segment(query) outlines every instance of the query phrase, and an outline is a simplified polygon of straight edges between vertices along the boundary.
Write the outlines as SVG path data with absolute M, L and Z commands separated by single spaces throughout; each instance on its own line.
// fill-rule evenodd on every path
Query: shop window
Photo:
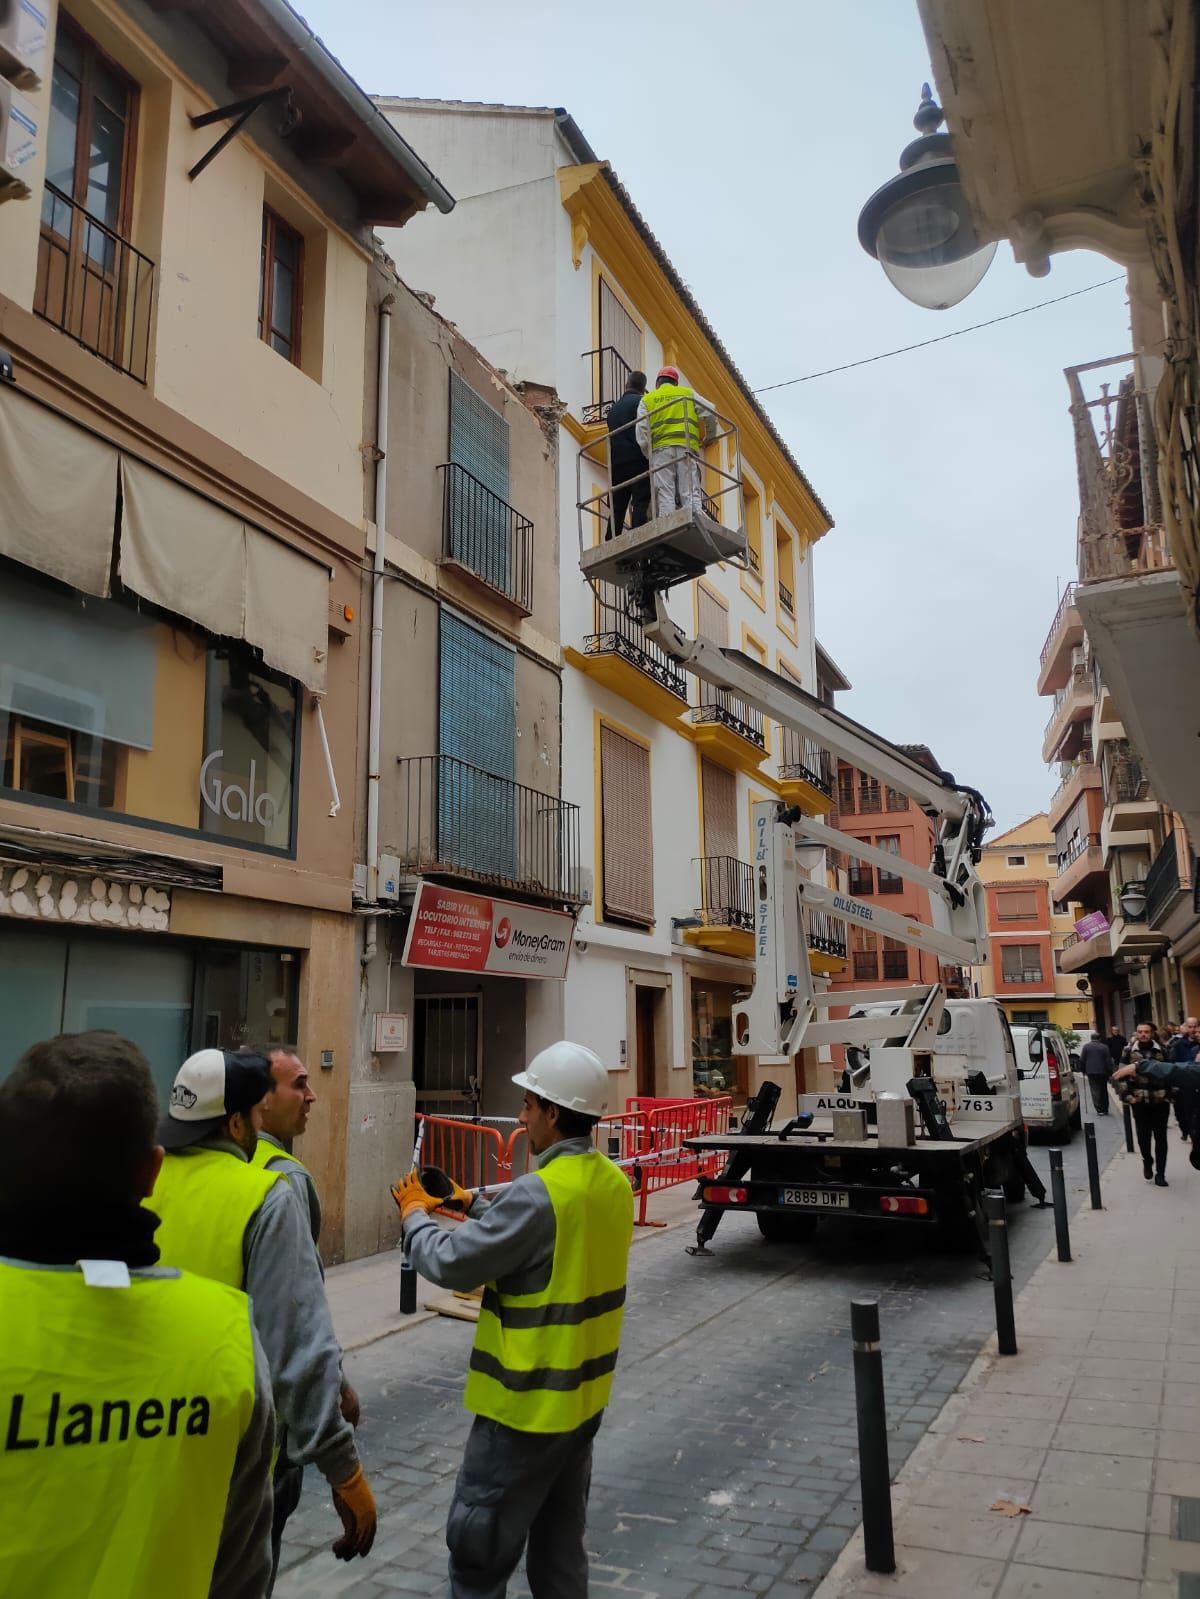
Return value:
M 51 799 L 109 809 L 115 806 L 121 751 L 117 745 L 25 718 L 0 715 L 5 725 L 2 775 L 0 782 L 6 788 Z
M 904 888 L 904 880 L 898 875 L 880 867 L 878 874 L 878 893 L 881 895 L 902 893 Z M 875 843 L 877 847 L 899 857 L 900 851 L 900 840 L 899 835 L 876 836 Z
M 298 754 L 296 684 L 254 661 L 248 648 L 222 645 L 208 652 L 204 729 L 204 754 L 200 772 L 200 830 L 238 842 L 285 850 L 291 848 Z
M 269 207 L 263 206 L 258 323 L 258 336 L 291 363 L 299 365 L 304 245 L 302 236 Z
M 691 983 L 691 1019 L 694 1092 L 701 1096 L 736 1095 L 743 1098 L 748 1092 L 748 1058 L 733 1053 L 732 1009 L 735 996 L 739 991 L 735 985 L 694 979 Z
M 298 960 L 293 952 L 239 948 L 206 948 L 199 959 L 199 1015 L 194 1032 L 201 1047 L 241 1048 L 294 1043 L 297 1031 Z
M 653 864 L 651 817 L 650 754 L 646 747 L 604 724 L 601 728 L 601 796 L 603 919 L 648 928 L 654 923 Z

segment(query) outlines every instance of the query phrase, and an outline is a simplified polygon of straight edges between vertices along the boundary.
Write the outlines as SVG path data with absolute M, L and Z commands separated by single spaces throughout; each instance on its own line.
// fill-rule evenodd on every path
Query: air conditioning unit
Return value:
M 31 192 L 27 179 L 37 154 L 39 130 L 32 102 L 5 79 L 0 78 L 0 201 L 11 198 L 27 198 Z
M 0 74 L 21 89 L 34 90 L 41 86 L 45 62 L 48 27 L 48 12 L 33 0 L 0 0 Z

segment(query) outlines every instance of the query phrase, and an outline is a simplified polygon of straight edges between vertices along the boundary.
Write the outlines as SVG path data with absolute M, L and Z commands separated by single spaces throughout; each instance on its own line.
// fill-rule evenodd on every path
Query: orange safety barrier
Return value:
M 505 1141 L 498 1129 L 483 1122 L 418 1113 L 417 1121 L 424 1134 L 420 1163 L 439 1167 L 464 1189 L 491 1186 L 510 1180 Z
M 722 1134 L 728 1131 L 733 1102 L 730 1096 L 690 1099 L 651 1099 L 642 1096 L 626 1101 L 632 1113 L 645 1115 L 645 1129 L 640 1150 L 643 1178 L 639 1188 L 640 1199 L 638 1225 L 660 1225 L 647 1221 L 648 1200 L 651 1193 L 717 1173 L 725 1163 L 722 1151 L 702 1156 L 683 1147 L 685 1139 L 706 1134 Z

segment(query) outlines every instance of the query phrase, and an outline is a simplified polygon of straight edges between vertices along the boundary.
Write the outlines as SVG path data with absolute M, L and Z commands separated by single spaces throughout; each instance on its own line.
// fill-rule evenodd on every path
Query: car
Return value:
M 1030 1132 L 1069 1140 L 1082 1121 L 1079 1088 L 1064 1036 L 1054 1027 L 1037 1025 L 1015 1025 L 1010 1028 L 1017 1059 L 1022 1111 Z

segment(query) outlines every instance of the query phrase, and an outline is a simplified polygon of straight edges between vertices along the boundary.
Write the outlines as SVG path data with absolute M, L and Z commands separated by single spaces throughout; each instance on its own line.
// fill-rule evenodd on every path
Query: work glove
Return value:
M 354 1428 L 358 1428 L 361 1412 L 359 1396 L 351 1384 L 343 1378 L 340 1393 L 340 1408 L 343 1419 Z
M 442 1206 L 442 1198 L 428 1193 L 423 1186 L 417 1172 L 414 1168 L 399 1184 L 391 1187 L 390 1192 L 400 1212 L 402 1223 L 411 1215 L 420 1212 L 428 1214 Z
M 333 1542 L 332 1551 L 337 1559 L 348 1561 L 356 1556 L 365 1557 L 373 1545 L 377 1523 L 376 1506 L 370 1486 L 360 1464 L 349 1479 L 332 1486 L 333 1503 L 343 1524 L 343 1536 Z
M 439 1198 L 442 1208 L 448 1211 L 460 1211 L 464 1214 L 468 1211 L 475 1197 L 471 1192 L 458 1185 L 446 1172 L 435 1166 L 426 1166 L 420 1170 L 420 1181 L 426 1192 Z

